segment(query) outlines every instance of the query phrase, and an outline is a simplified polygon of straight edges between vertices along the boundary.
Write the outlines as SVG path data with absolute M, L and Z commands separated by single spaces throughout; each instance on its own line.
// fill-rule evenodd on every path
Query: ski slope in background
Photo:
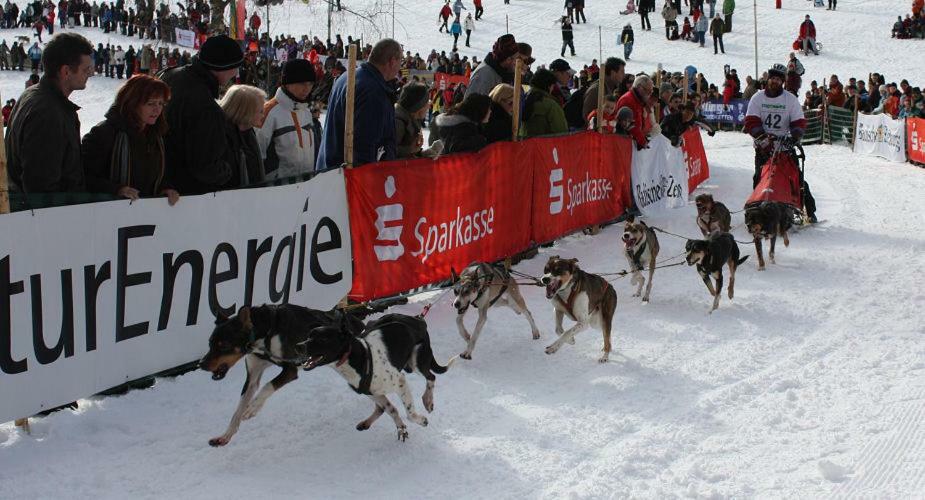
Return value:
M 237 365 L 221 383 L 204 372 L 194 372 L 121 397 L 81 400 L 81 409 L 34 420 L 32 437 L 0 424 L 0 498 L 222 498 L 247 496 L 318 498 L 829 498 L 921 498 L 925 489 L 925 291 L 925 239 L 920 226 L 925 217 L 925 170 L 860 156 L 841 146 L 807 146 L 807 174 L 825 223 L 794 235 L 790 247 L 778 250 L 778 264 L 758 273 L 752 246 L 741 246 L 751 256 L 739 271 L 734 302 L 724 297 L 718 311 L 707 315 L 710 299 L 695 270 L 682 266 L 657 271 L 650 305 L 632 298 L 628 278 L 614 282 L 619 298 L 611 363 L 599 365 L 600 334 L 589 330 L 551 357 L 542 351 L 554 338 L 552 309 L 539 288 L 523 291 L 543 336 L 532 341 L 526 321 L 507 310 L 493 310 L 472 361 L 459 360 L 436 384 L 436 408 L 426 429 L 411 425 L 409 441 L 398 443 L 389 418 L 360 434 L 353 426 L 371 412 L 369 400 L 354 394 L 330 368 L 307 373 L 272 397 L 257 418 L 246 422 L 227 448 L 211 449 L 206 441 L 223 431 L 239 397 L 244 367 Z M 822 56 L 803 59 L 809 75 L 866 76 L 871 70 L 922 85 L 925 75 L 911 55 L 923 43 L 888 39 L 891 20 L 909 8 L 907 2 L 841 2 L 839 11 L 810 10 L 805 0 L 779 11 L 759 6 L 761 68 L 785 59 L 803 12 L 812 12 L 826 50 Z M 683 42 L 665 42 L 655 15 L 652 33 L 638 31 L 638 16 L 618 17 L 622 2 L 587 0 L 589 22 L 605 21 L 605 40 L 613 40 L 626 19 L 633 21 L 638 42 L 628 71 L 651 71 L 659 61 L 672 70 L 693 63 L 714 82 L 727 62 L 744 75 L 751 72 L 751 5 L 739 5 L 725 58 Z M 482 57 L 510 14 L 512 32 L 533 44 L 539 61 L 557 57 L 560 37 L 553 23 L 562 1 L 486 0 L 486 20 L 478 25 L 470 54 Z M 704 139 L 713 177 L 701 188 L 737 211 L 750 193 L 752 146 L 742 134 L 722 133 Z M 614 272 L 628 267 L 620 252 L 619 226 L 610 226 L 597 236 L 571 236 L 516 269 L 537 275 L 549 254 L 577 257 L 585 271 Z M 450 47 L 449 38 L 436 32 L 437 1 L 399 3 L 396 35 L 413 52 Z M 436 356 L 441 362 L 463 350 L 447 295 L 427 315 Z M 75 93 L 85 131 L 103 117 L 118 82 L 94 77 L 86 91 Z M 321 33 L 325 21 L 321 7 L 293 2 L 275 10 L 293 32 Z M 693 205 L 648 223 L 681 235 L 697 235 Z M 577 27 L 575 66 L 597 56 L 596 24 Z M 26 74 L 0 72 L 2 97 L 18 95 Z M 680 255 L 685 241 L 660 234 L 663 256 Z M 423 305 L 419 301 L 393 310 L 417 315 Z M 424 391 L 423 379 L 411 376 L 415 398 Z M 106 41 L 100 31 L 86 30 L 93 41 Z M 391 18 L 382 14 L 376 20 L 390 30 Z M 365 2 L 342 0 L 353 8 Z

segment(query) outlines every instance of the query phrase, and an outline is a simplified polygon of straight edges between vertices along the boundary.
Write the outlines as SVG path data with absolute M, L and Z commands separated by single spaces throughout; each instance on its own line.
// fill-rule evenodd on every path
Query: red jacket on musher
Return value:
M 628 107 L 633 111 L 634 121 L 634 125 L 630 132 L 639 150 L 648 144 L 647 134 L 651 131 L 652 125 L 649 108 L 644 103 L 642 98 L 636 93 L 635 89 L 631 89 L 622 95 L 619 99 L 616 106 L 617 111 L 624 106 Z
M 810 37 L 814 39 L 816 38 L 816 31 L 813 21 L 807 20 L 800 25 L 799 34 L 800 39 L 804 39 Z

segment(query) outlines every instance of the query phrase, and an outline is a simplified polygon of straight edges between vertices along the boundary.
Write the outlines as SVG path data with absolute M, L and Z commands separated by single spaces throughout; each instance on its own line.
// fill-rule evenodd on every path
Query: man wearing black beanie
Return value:
M 224 35 L 219 35 L 207 39 L 189 65 L 166 70 L 160 77 L 171 88 L 171 98 L 164 113 L 168 124 L 168 133 L 165 139 L 165 153 L 168 176 L 181 195 L 202 194 L 232 187 L 232 167 L 224 159 L 228 146 L 224 133 L 226 116 L 215 100 L 219 97 L 219 90 L 235 77 L 243 61 L 243 52 L 238 42 Z
M 292 59 L 283 64 L 281 84 L 273 98 L 267 102 L 264 108 L 264 124 L 256 131 L 262 155 L 265 159 L 266 179 L 277 179 L 294 176 L 313 171 L 315 159 L 315 147 L 313 124 L 309 99 L 316 77 L 315 69 L 311 62 L 303 59 Z

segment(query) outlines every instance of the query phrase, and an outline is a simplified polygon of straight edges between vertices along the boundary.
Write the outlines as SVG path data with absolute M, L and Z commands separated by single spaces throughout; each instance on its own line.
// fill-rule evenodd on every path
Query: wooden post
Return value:
M 696 93 L 699 95 L 701 92 L 702 74 L 698 74 L 695 76 L 696 82 L 695 81 L 696 88 Z
M 852 153 L 855 149 L 857 130 L 859 98 L 859 94 L 856 94 L 854 98 L 855 103 L 854 105 L 853 122 L 851 142 L 852 144 Z
M 657 67 L 656 77 L 656 81 L 654 89 L 654 96 L 656 97 L 655 104 L 655 115 L 656 123 L 661 123 L 661 115 L 660 92 L 661 80 L 662 66 L 660 62 Z
M 354 121 L 355 99 L 355 79 L 357 55 L 357 49 L 356 44 L 350 44 L 349 51 L 349 57 L 347 79 L 347 87 L 345 117 L 344 162 L 347 168 L 353 168 L 354 158 Z
M 683 104 L 686 104 L 688 102 L 689 84 L 689 78 L 687 72 L 685 71 L 683 78 Z
M 515 67 L 514 86 L 512 122 L 512 140 L 516 142 L 519 138 L 520 125 L 521 115 L 522 78 L 523 68 L 523 61 L 519 58 L 517 58 Z
M 597 124 L 596 131 L 602 134 L 604 121 L 603 112 L 606 88 L 606 69 L 603 69 L 602 74 L 599 74 L 598 83 L 597 116 Z M 599 25 L 599 62 L 600 60 L 602 65 L 604 61 L 602 55 L 602 29 Z

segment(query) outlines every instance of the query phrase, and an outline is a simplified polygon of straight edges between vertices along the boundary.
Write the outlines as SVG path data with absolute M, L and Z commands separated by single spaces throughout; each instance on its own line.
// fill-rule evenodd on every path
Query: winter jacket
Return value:
M 255 132 L 259 145 L 260 156 L 264 159 L 265 178 L 270 179 L 278 179 L 313 172 L 315 164 L 315 145 L 311 111 L 308 103 L 296 102 L 279 86 L 274 97 L 264 105 L 264 122 Z
M 447 114 L 441 114 L 435 120 L 439 132 L 439 136 L 442 141 L 444 146 L 443 153 L 448 154 L 468 152 L 477 152 L 487 145 L 487 140 L 481 132 L 477 124 L 465 116 L 456 114 L 451 115 Z
M 618 100 L 616 108 L 619 109 L 625 106 L 629 107 L 633 111 L 634 119 L 634 126 L 630 132 L 638 148 L 645 147 L 648 143 L 648 139 L 646 136 L 652 128 L 651 113 L 648 106 L 635 90 L 630 90 L 622 95 Z
M 562 38 L 564 42 L 568 42 L 573 41 L 573 28 L 571 23 L 565 23 L 565 22 L 561 24 L 561 28 Z
M 461 10 L 467 10 L 467 9 L 463 4 L 462 0 L 456 0 L 454 4 L 453 5 L 453 11 L 456 16 L 459 17 L 460 15 Z
M 639 0 L 639 13 L 654 12 L 655 10 L 655 0 Z
M 676 147 L 680 144 L 681 137 L 691 124 L 683 121 L 681 110 L 667 114 L 662 120 L 660 124 L 661 134 L 668 138 L 672 145 Z
M 416 145 L 418 137 L 422 130 L 422 125 L 420 120 L 414 119 L 409 112 L 400 105 L 396 103 L 395 108 L 396 151 L 397 158 L 401 159 L 412 158 L 417 151 Z
M 461 24 L 457 21 L 454 21 L 451 26 L 450 29 L 450 33 L 453 34 L 461 34 L 462 32 L 462 28 Z
M 816 32 L 814 24 L 811 20 L 805 20 L 800 26 L 799 33 L 799 37 L 802 39 L 811 38 L 815 39 L 816 35 Z
M 28 52 L 28 56 L 31 60 L 36 61 L 41 60 L 42 55 L 42 51 L 37 45 L 33 45 Z
M 50 192 L 85 192 L 85 177 L 80 158 L 80 125 L 77 113 L 79 107 L 65 97 L 54 82 L 46 77 L 42 77 L 39 83 L 26 89 L 13 109 L 5 139 L 10 190 L 29 193 Z
M 226 188 L 241 188 L 262 182 L 266 179 L 264 164 L 261 156 L 262 151 L 255 132 L 253 128 L 242 130 L 234 123 L 226 118 L 224 130 L 226 140 L 228 145 L 225 151 L 225 161 L 230 165 L 232 174 Z M 306 135 L 311 135 L 310 129 Z
M 114 53 L 112 60 L 114 65 L 119 66 L 125 64 L 125 53 L 122 49 L 117 49 Z
M 87 179 L 87 188 L 88 192 L 116 194 L 121 187 L 128 186 L 138 189 L 143 197 L 159 196 L 170 185 L 166 181 L 166 171 L 164 159 L 164 140 L 150 128 L 144 133 L 137 131 L 113 105 L 105 115 L 106 119 L 95 126 L 83 138 L 81 145 L 81 156 Z
M 712 36 L 722 37 L 724 30 L 724 21 L 718 18 L 714 18 L 710 23 L 709 31 Z
M 827 104 L 831 106 L 843 107 L 846 100 L 846 96 L 844 92 L 843 85 L 839 82 L 830 85 L 826 95 Z
M 470 78 L 470 82 L 465 95 L 474 94 L 488 95 L 493 90 L 495 86 L 501 83 L 512 83 L 514 76 L 512 72 L 504 70 L 498 63 L 495 58 L 493 53 L 489 53 L 473 72 Z
M 467 31 L 474 31 L 475 29 L 475 23 L 473 18 L 469 17 L 467 17 L 464 21 L 464 29 Z
M 512 116 L 498 103 L 492 101 L 491 108 L 491 114 L 487 123 L 482 125 L 482 131 L 488 143 L 492 143 L 502 141 L 511 141 L 513 132 L 512 129 Z
M 447 20 L 452 12 L 452 11 L 449 5 L 444 5 L 441 9 L 438 17 L 444 20 Z
M 619 44 L 625 44 L 629 43 L 630 44 L 634 43 L 634 33 L 631 27 L 627 26 L 621 32 Z
M 723 3 L 723 14 L 726 15 L 732 15 L 734 11 L 735 7 L 735 0 L 724 0 Z
M 694 32 L 706 32 L 708 29 L 708 21 L 706 16 L 700 16 L 696 22 L 694 28 Z
M 675 23 L 677 18 L 679 14 L 677 10 L 675 10 L 673 5 L 669 3 L 666 3 L 663 8 L 661 12 L 662 17 L 666 20 L 666 24 Z
M 805 73 L 805 69 L 801 62 L 796 58 L 792 58 L 788 63 L 788 70 L 794 70 L 797 74 L 801 76 Z
M 525 118 L 524 127 L 526 137 L 534 137 L 553 134 L 563 134 L 569 131 L 563 108 L 557 102 L 548 92 L 537 88 L 532 88 L 527 94 L 524 114 Z
M 395 120 L 394 108 L 395 90 L 387 83 L 378 69 L 370 63 L 362 63 L 357 70 L 355 78 L 354 143 L 354 166 L 375 162 L 391 160 L 396 157 L 395 134 L 394 126 Z M 316 171 L 340 167 L 344 162 L 344 136 L 347 83 L 347 74 L 343 73 L 335 82 L 331 90 L 321 146 L 316 165 Z
M 218 80 L 199 61 L 198 56 L 194 56 L 191 65 L 167 70 L 161 78 L 171 88 L 171 98 L 165 110 L 169 130 L 165 140 L 168 176 L 182 195 L 201 194 L 220 190 L 227 186 L 232 179 L 232 168 L 225 159 L 228 147 L 227 139 L 224 132 L 226 117 L 216 101 L 218 97 Z

